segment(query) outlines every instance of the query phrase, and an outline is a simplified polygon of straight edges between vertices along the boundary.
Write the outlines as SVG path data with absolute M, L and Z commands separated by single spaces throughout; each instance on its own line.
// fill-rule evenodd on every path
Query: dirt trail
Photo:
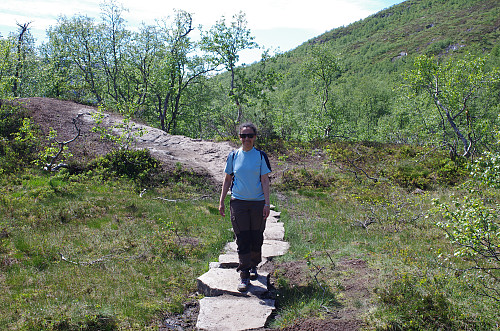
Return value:
M 179 162 L 186 168 L 209 175 L 215 183 L 221 183 L 224 164 L 227 156 L 234 147 L 225 142 L 216 142 L 190 138 L 183 136 L 168 134 L 161 130 L 136 122 L 131 122 L 136 130 L 142 129 L 147 133 L 142 136 L 136 138 L 135 148 L 146 148 L 150 150 L 153 156 L 169 167 Z M 47 98 L 29 98 L 20 100 L 33 114 L 34 121 L 40 124 L 46 134 L 51 126 L 58 132 L 58 141 L 67 140 L 75 136 L 76 130 L 72 120 L 78 117 L 78 122 L 82 132 L 82 138 L 76 143 L 69 146 L 72 154 L 89 158 L 109 152 L 112 148 L 112 144 L 99 138 L 96 133 L 91 132 L 91 128 L 96 124 L 91 115 L 98 108 L 83 105 L 73 102 Z M 123 119 L 120 115 L 107 112 L 102 124 L 109 127 L 118 125 Z M 113 130 L 118 133 L 118 129 Z

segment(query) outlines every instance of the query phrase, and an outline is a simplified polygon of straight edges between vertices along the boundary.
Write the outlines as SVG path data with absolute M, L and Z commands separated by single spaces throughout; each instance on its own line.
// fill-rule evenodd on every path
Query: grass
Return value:
M 102 181 L 91 176 L 47 175 L 35 173 L 24 173 L 15 181 L 3 178 L 0 226 L 3 234 L 1 239 L 0 282 L 4 290 L 0 295 L 0 324 L 9 329 L 141 329 L 157 326 L 162 315 L 167 312 L 182 312 L 184 304 L 196 290 L 195 279 L 208 269 L 208 262 L 214 260 L 226 242 L 232 238 L 229 221 L 222 221 L 211 208 L 216 204 L 214 197 L 205 199 L 200 187 L 185 185 L 168 185 L 149 190 L 140 198 L 134 183 L 126 180 Z M 178 200 L 174 203 L 158 199 L 159 197 Z
M 462 191 L 454 185 L 464 180 L 464 167 L 424 148 L 364 143 L 319 143 L 315 145 L 278 145 L 273 148 L 283 166 L 281 181 L 274 183 L 272 200 L 281 211 L 290 251 L 276 260 L 277 268 L 274 274 L 278 309 L 272 327 L 285 327 L 307 318 L 328 319 L 332 312 L 349 311 L 349 317 L 366 323 L 368 329 L 387 330 L 491 330 L 498 326 L 498 302 L 480 295 L 472 278 L 464 277 L 449 265 L 463 263 L 453 256 L 453 248 L 436 224 L 440 216 L 433 210 L 432 199 L 450 203 L 452 194 L 461 195 Z M 158 327 L 166 314 L 182 313 L 185 303 L 196 298 L 196 278 L 208 270 L 208 261 L 215 261 L 226 242 L 232 240 L 229 218 L 221 220 L 217 209 L 219 188 L 208 187 L 204 180 L 177 167 L 169 173 L 149 174 L 149 167 L 132 170 L 132 174 L 142 173 L 138 178 L 128 179 L 118 171 L 129 164 L 118 155 L 120 161 L 112 172 L 99 168 L 106 162 L 99 161 L 87 172 L 76 174 L 64 170 L 55 174 L 42 173 L 27 167 L 21 172 L 2 172 L 0 179 L 0 298 L 0 325 L 10 330 L 140 330 Z M 367 291 L 367 295 L 351 292 L 353 284 Z M 484 193 L 498 203 L 498 190 Z M 365 267 L 356 269 L 345 262 L 364 263 Z M 289 270 L 301 273 L 295 280 Z
M 317 306 L 318 298 L 313 295 L 296 294 L 294 300 L 299 302 L 286 303 L 278 313 L 279 319 L 273 324 L 280 327 L 292 325 L 300 319 L 313 316 L 321 318 L 324 305 L 334 310 L 339 307 L 356 309 L 360 314 L 357 318 L 367 321 L 370 329 L 410 330 L 433 329 L 489 330 L 494 327 L 498 316 L 498 304 L 488 298 L 479 296 L 467 285 L 466 280 L 456 276 L 453 269 L 445 269 L 439 255 L 453 252 L 442 231 L 435 227 L 435 215 L 430 211 L 431 199 L 441 193 L 433 192 L 423 196 L 416 196 L 399 189 L 395 189 L 405 203 L 406 212 L 399 218 L 390 218 L 393 209 L 379 205 L 375 210 L 380 216 L 365 229 L 356 222 L 370 216 L 356 198 L 338 190 L 313 197 L 295 194 L 281 207 L 288 211 L 283 217 L 286 229 L 286 239 L 292 244 L 289 253 L 280 261 L 301 261 L 312 262 L 318 268 L 310 268 L 307 287 L 316 287 L 316 295 L 326 290 L 332 300 L 319 304 L 319 308 L 310 313 L 310 306 Z M 358 299 L 351 302 L 341 299 L 346 292 L 342 285 L 342 273 L 329 268 L 332 258 L 335 263 L 348 259 L 360 259 L 367 262 L 375 280 L 373 288 L 367 287 L 372 292 L 371 301 L 376 302 L 369 313 Z M 290 286 L 284 282 L 278 284 L 278 293 L 290 293 Z M 405 216 L 420 214 L 423 210 L 426 214 L 415 220 Z M 316 280 L 312 277 L 319 268 L 323 268 Z M 397 200 L 391 200 L 392 208 L 397 211 Z M 380 194 L 373 191 L 373 196 Z M 318 289 L 319 282 L 323 288 Z
M 276 202 L 283 211 L 281 219 L 285 222 L 286 239 L 291 245 L 290 252 L 277 260 L 285 264 L 291 261 L 302 261 L 306 264 L 303 288 L 316 288 L 315 295 L 303 295 L 306 291 L 292 291 L 294 286 L 278 278 L 277 293 L 294 297 L 279 307 L 273 326 L 280 327 L 290 326 L 305 318 L 324 318 L 325 310 L 354 310 L 358 315 L 351 317 L 364 321 L 367 329 L 388 330 L 488 330 L 498 328 L 498 301 L 478 294 L 473 278 L 468 280 L 448 265 L 452 259 L 456 266 L 464 262 L 453 257 L 454 249 L 441 229 L 435 225 L 441 217 L 433 208 L 433 199 L 451 202 L 450 196 L 463 194 L 459 188 L 450 185 L 461 181 L 456 176 L 464 171 L 451 166 L 449 162 L 429 159 L 418 164 L 412 159 L 419 157 L 418 153 L 409 152 L 403 148 L 399 153 L 388 153 L 376 160 L 369 155 L 366 159 L 370 166 L 359 165 L 375 177 L 383 171 L 405 178 L 411 177 L 397 172 L 398 167 L 391 169 L 388 165 L 402 163 L 395 158 L 403 158 L 414 181 L 384 180 L 376 182 L 362 176 L 357 176 L 343 168 L 337 168 L 335 162 L 325 162 L 329 168 L 325 171 L 301 166 L 298 170 L 291 169 L 282 186 L 281 201 Z M 367 261 L 371 279 L 364 284 L 370 293 L 369 301 L 351 296 L 343 284 L 351 277 L 359 277 L 355 270 L 347 271 L 338 267 L 341 261 L 356 259 Z M 332 300 L 323 301 L 318 305 L 317 294 L 325 291 Z M 451 171 L 449 180 L 439 170 L 444 166 Z M 427 191 L 416 191 L 424 177 Z M 379 149 L 374 147 L 373 154 Z M 319 308 L 311 310 L 312 306 Z

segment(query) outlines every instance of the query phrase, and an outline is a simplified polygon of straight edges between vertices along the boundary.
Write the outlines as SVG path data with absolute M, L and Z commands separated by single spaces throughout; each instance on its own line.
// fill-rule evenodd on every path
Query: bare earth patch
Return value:
M 334 331 L 359 330 L 366 325 L 363 321 L 363 315 L 368 312 L 370 305 L 370 297 L 375 281 L 373 276 L 377 273 L 369 268 L 366 261 L 359 259 L 345 259 L 339 261 L 333 270 L 328 273 L 327 277 L 334 277 L 342 287 L 337 293 L 341 307 L 332 309 L 328 312 L 323 314 L 323 318 L 309 318 L 298 321 L 295 325 L 283 328 L 281 330 L 291 331 L 300 330 L 330 330 Z M 293 285 L 300 286 L 313 279 L 312 274 L 308 269 L 306 261 L 294 261 L 275 265 L 274 268 Z

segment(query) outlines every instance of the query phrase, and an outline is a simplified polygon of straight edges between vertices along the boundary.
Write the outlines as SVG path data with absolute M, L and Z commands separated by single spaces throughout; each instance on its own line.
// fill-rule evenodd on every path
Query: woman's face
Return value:
M 253 148 L 256 137 L 256 136 L 252 128 L 248 127 L 243 127 L 240 131 L 240 139 L 242 143 L 243 150 L 248 151 Z

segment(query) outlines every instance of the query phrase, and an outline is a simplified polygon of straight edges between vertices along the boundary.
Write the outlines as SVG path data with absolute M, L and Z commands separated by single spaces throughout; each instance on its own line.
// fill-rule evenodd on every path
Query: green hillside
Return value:
M 348 26 L 335 29 L 308 41 L 296 49 L 271 59 L 266 66 L 281 78 L 281 84 L 274 84 L 275 92 L 268 92 L 265 100 L 248 106 L 248 117 L 270 127 L 268 131 L 277 135 L 307 140 L 337 136 L 353 140 L 372 140 L 396 142 L 411 142 L 432 141 L 437 138 L 423 133 L 431 133 L 440 121 L 427 123 L 427 127 L 422 127 L 422 117 L 434 118 L 435 106 L 428 100 L 407 99 L 410 93 L 400 88 L 404 83 L 403 74 L 411 69 L 416 58 L 423 55 L 436 58 L 435 62 L 455 61 L 470 53 L 475 57 L 486 56 L 486 70 L 500 65 L 500 49 L 498 41 L 500 21 L 500 7 L 496 1 L 407 1 L 389 8 Z M 329 87 L 329 99 L 325 109 L 321 110 L 321 90 L 325 85 L 309 76 L 310 68 L 307 63 L 316 58 L 322 50 L 340 66 L 339 71 L 334 75 Z M 482 103 L 490 106 L 488 113 L 498 113 L 498 92 L 491 91 Z M 247 68 L 248 75 L 256 77 L 260 74 L 262 64 L 256 64 Z
M 500 48 L 498 44 L 500 7 L 495 0 L 469 0 L 443 1 L 424 0 L 403 2 L 350 25 L 332 30 L 306 42 L 292 51 L 272 56 L 265 52 L 262 62 L 245 67 L 236 66 L 240 51 L 255 47 L 244 14 L 235 15 L 230 22 L 222 19 L 208 29 L 200 30 L 201 40 L 196 42 L 192 36 L 196 23 L 190 13 L 178 11 L 162 24 L 148 22 L 138 31 L 131 31 L 122 17 L 123 8 L 114 2 L 102 7 L 101 21 L 80 14 L 69 17 L 61 16 L 56 25 L 49 28 L 47 41 L 37 48 L 29 32 L 29 23 L 19 25 L 19 29 L 0 41 L 0 98 L 40 96 L 74 100 L 132 114 L 169 133 L 205 138 L 226 138 L 233 135 L 235 125 L 244 120 L 255 121 L 268 138 L 308 141 L 321 139 L 370 140 L 383 142 L 422 143 L 454 145 L 473 130 L 478 140 L 490 143 L 492 138 L 483 134 L 498 122 L 498 68 L 500 64 Z M 442 108 L 436 107 L 432 94 L 421 85 L 417 87 L 418 78 L 411 74 L 416 61 L 426 61 L 427 79 L 437 79 L 442 86 L 437 89 L 441 103 L 454 111 L 452 115 L 460 134 L 442 125 Z M 471 88 L 475 91 L 469 96 L 465 95 L 453 105 L 449 104 L 453 89 L 465 91 Z M 457 75 L 468 70 L 477 73 L 478 84 Z M 469 123 L 460 111 L 460 102 L 466 105 L 474 123 Z M 461 80 L 463 86 L 449 85 Z M 469 69 L 455 69 L 467 64 Z

